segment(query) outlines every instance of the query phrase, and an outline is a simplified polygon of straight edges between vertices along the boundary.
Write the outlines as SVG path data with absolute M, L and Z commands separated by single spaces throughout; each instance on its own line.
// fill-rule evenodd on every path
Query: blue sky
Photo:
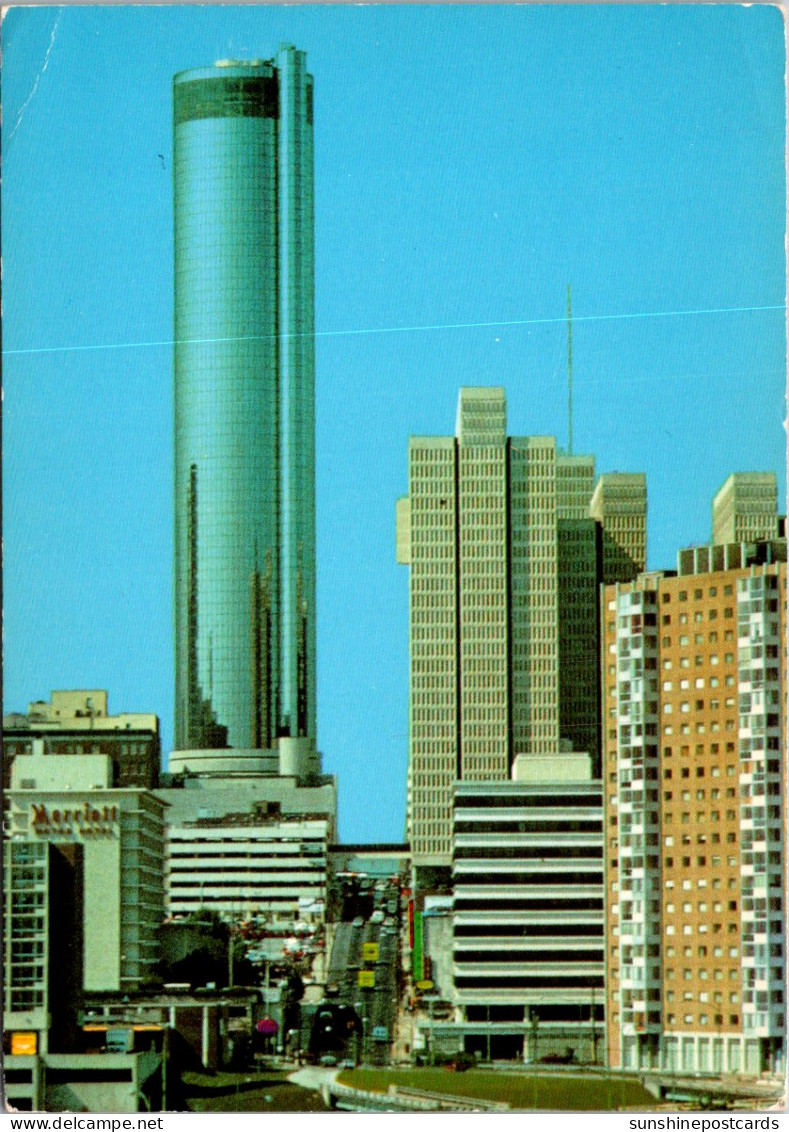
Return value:
M 346 841 L 402 838 L 407 753 L 408 573 L 394 562 L 394 503 L 407 489 L 408 434 L 451 434 L 460 384 L 501 384 L 507 388 L 510 433 L 567 435 L 565 288 L 573 287 L 574 449 L 596 453 L 599 471 L 645 471 L 649 486 L 649 566 L 673 567 L 678 547 L 709 540 L 711 497 L 731 470 L 776 470 L 785 510 L 784 37 L 778 8 L 734 5 L 538 6 L 413 6 L 16 8 L 2 25 L 4 358 L 3 471 L 5 710 L 19 710 L 58 687 L 106 687 L 112 711 L 154 711 L 161 716 L 165 748 L 172 742 L 172 287 L 171 76 L 222 57 L 269 57 L 284 40 L 306 50 L 315 82 L 319 736 L 326 769 L 340 776 L 340 831 Z

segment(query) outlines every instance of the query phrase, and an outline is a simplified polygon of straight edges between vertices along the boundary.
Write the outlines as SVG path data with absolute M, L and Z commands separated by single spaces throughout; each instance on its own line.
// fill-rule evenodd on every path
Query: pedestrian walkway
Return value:
M 315 1066 L 305 1066 L 288 1075 L 288 1080 L 302 1087 L 319 1091 L 334 1082 L 338 1075 L 339 1069 Z
M 298 1086 L 320 1092 L 327 1104 L 357 1111 L 398 1111 L 419 1112 L 442 1111 L 467 1112 L 493 1111 L 502 1112 L 510 1110 L 506 1104 L 431 1092 L 402 1085 L 390 1085 L 386 1093 L 359 1089 L 338 1083 L 338 1069 L 309 1066 L 290 1074 L 287 1079 Z

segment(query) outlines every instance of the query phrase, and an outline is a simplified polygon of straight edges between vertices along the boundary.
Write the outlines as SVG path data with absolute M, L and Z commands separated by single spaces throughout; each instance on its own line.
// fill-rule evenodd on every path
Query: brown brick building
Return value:
M 158 784 L 161 751 L 158 716 L 151 713 L 127 713 L 109 715 L 107 690 L 86 690 L 52 691 L 50 702 L 38 701 L 30 704 L 27 714 L 11 713 L 3 717 L 3 785 L 6 790 L 10 787 L 12 766 L 16 756 L 32 754 L 34 738 L 43 738 L 45 754 L 53 756 L 100 754 L 108 755 L 112 763 L 112 786 L 154 789 Z
M 703 547 L 680 553 L 678 575 L 643 574 L 631 583 L 605 587 L 602 606 L 603 720 L 605 802 L 607 1051 L 611 1067 L 754 1074 L 785 1070 L 785 823 L 783 819 L 786 673 L 786 543 Z

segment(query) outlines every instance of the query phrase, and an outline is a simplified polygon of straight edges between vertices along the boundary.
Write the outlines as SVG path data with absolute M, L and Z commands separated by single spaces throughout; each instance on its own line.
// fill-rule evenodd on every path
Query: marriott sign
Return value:
M 34 833 L 40 836 L 50 834 L 70 834 L 84 836 L 110 835 L 118 824 L 118 806 L 109 804 L 99 805 L 87 800 L 67 807 L 49 807 L 43 804 L 31 803 L 31 826 Z

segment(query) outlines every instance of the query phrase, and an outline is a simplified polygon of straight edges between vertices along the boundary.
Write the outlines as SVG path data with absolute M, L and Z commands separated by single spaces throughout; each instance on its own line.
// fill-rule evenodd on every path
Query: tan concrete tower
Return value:
M 732 473 L 717 492 L 712 505 L 713 544 L 718 545 L 751 541 L 776 539 L 778 535 L 777 494 L 777 482 L 775 473 L 750 473 Z

